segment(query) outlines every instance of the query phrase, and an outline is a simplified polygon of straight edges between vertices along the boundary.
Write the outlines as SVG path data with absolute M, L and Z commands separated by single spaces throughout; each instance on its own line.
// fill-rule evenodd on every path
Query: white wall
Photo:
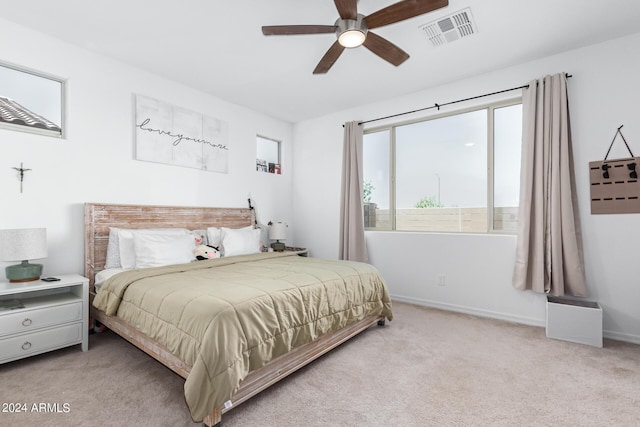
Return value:
M 296 124 L 294 130 L 294 216 L 299 244 L 309 247 L 314 257 L 337 257 L 342 139 L 342 123 L 352 120 L 366 120 L 517 86 L 544 75 L 565 71 L 573 75 L 569 82 L 571 116 L 579 203 L 584 241 L 585 266 L 590 297 L 603 306 L 605 336 L 640 343 L 640 280 L 636 269 L 640 258 L 640 214 L 614 215 L 590 215 L 588 162 L 603 158 L 618 126 L 624 124 L 623 132 L 632 149 L 640 154 L 640 128 L 638 103 L 640 88 L 636 83 L 636 76 L 640 74 L 640 33 L 628 37 L 584 48 L 375 104 L 368 105 Z M 515 236 L 455 235 L 424 233 L 367 232 L 367 241 L 371 262 L 378 267 L 387 280 L 393 298 L 542 326 L 545 321 L 544 295 L 514 290 L 511 285 L 515 246 Z M 609 158 L 624 157 L 623 144 L 619 142 Z M 446 275 L 446 286 L 437 286 L 436 280 L 438 274 Z M 376 126 L 385 122 L 377 122 L 368 126 Z M 400 120 L 421 116 L 416 114 Z M 457 109 L 470 105 L 458 104 Z
M 292 223 L 291 187 L 292 177 L 292 125 L 263 115 L 142 71 L 105 58 L 0 19 L 0 61 L 36 70 L 67 79 L 67 138 L 60 139 L 0 129 L 0 228 L 46 227 L 48 231 L 49 257 L 43 261 L 47 275 L 83 272 L 83 203 L 88 202 L 205 206 L 246 207 L 249 192 L 256 203 L 259 219 L 264 222 L 273 219 Z M 222 174 L 134 160 L 134 94 L 144 95 L 227 121 L 229 132 L 229 174 Z M 255 172 L 256 134 L 268 136 L 282 141 L 283 174 L 279 176 Z M 26 173 L 23 195 L 19 191 L 19 181 L 13 168 L 22 163 L 33 170 Z M 186 64 L 197 74 L 197 66 Z M 0 263 L 2 269 L 9 263 Z

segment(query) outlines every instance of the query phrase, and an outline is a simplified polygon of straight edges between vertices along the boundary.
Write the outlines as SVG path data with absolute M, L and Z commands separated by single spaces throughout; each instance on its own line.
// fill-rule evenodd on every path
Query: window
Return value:
M 280 155 L 281 153 L 280 146 L 281 142 L 270 138 L 263 137 L 258 135 L 257 138 L 257 149 L 256 170 L 270 173 L 281 174 L 281 159 Z
M 515 232 L 517 228 L 517 215 L 519 199 L 519 186 L 522 107 L 520 103 L 511 102 L 493 105 L 421 121 L 395 125 L 366 131 L 364 137 L 364 205 L 365 227 L 369 229 L 408 231 L 460 232 Z
M 364 217 L 365 228 L 376 228 L 391 229 L 390 204 L 390 164 L 389 159 L 391 130 L 381 130 L 381 131 L 365 135 L 365 149 L 363 150 L 365 178 L 363 187 Z
M 34 72 L 24 70 L 11 66 L 0 64 L 0 127 L 8 129 L 58 137 L 63 137 L 64 85 L 62 80 Z

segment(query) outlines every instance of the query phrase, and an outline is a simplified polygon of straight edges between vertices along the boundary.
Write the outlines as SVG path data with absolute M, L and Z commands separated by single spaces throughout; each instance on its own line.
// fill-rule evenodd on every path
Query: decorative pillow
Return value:
M 171 236 L 182 235 L 188 235 L 193 242 L 195 248 L 195 241 L 193 236 L 188 230 L 179 228 L 160 228 L 156 229 L 118 229 L 118 235 L 120 264 L 120 268 L 129 269 L 134 268 L 136 264 L 136 258 L 134 240 L 134 234 L 155 234 Z
M 195 248 L 194 253 L 196 260 L 204 260 L 217 258 L 221 258 L 221 254 L 218 249 L 218 248 L 206 245 L 197 245 Z
M 262 224 L 258 224 L 257 227 L 261 231 L 260 246 L 260 250 L 263 251 L 265 247 L 269 245 L 269 240 L 268 236 L 269 228 L 267 225 Z
M 208 244 L 209 244 L 216 247 L 221 247 L 221 229 L 217 227 L 208 227 L 206 231 Z
M 118 233 L 120 229 L 115 227 L 110 227 L 106 258 L 105 265 L 105 269 L 116 268 L 120 268 L 121 266 L 119 250 L 119 244 Z
M 224 249 L 224 257 L 230 256 L 256 253 L 260 252 L 260 243 L 261 229 L 254 229 L 251 227 L 239 229 L 233 229 L 222 227 L 222 245 Z
M 208 243 L 207 232 L 206 228 L 201 230 L 191 230 L 190 233 L 192 233 L 194 237 L 197 246 L 198 245 L 207 245 Z
M 194 256 L 195 242 L 191 234 L 174 235 L 156 234 L 134 233 L 135 261 L 135 268 L 143 268 L 163 266 L 167 265 L 188 263 L 194 260 Z
M 216 227 L 208 227 L 206 231 L 207 238 L 208 242 L 205 244 L 212 246 L 217 247 L 222 249 L 222 228 Z M 234 230 L 248 230 L 253 229 L 253 226 L 249 226 L 238 229 Z

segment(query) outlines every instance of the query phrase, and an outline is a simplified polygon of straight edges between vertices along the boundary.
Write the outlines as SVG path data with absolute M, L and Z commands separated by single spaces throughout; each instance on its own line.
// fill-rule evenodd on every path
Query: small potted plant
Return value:
M 376 225 L 376 212 L 377 204 L 371 202 L 372 193 L 375 188 L 370 180 L 365 180 L 363 187 L 363 197 L 364 219 L 364 224 L 365 228 L 374 228 Z

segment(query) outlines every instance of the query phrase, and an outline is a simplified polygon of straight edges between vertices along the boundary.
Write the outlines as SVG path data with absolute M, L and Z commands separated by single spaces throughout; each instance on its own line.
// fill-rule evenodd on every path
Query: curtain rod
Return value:
M 399 116 L 427 110 L 436 108 L 440 111 L 440 107 L 446 106 L 457 103 L 464 102 L 480 98 L 494 95 L 512 91 L 527 88 L 530 86 L 528 84 L 521 86 L 485 94 L 467 98 L 448 102 L 441 104 L 436 103 L 432 106 L 414 110 L 396 114 L 364 121 L 358 123 L 359 125 L 391 118 L 397 117 Z M 572 77 L 572 75 L 568 74 L 565 76 L 568 78 Z

